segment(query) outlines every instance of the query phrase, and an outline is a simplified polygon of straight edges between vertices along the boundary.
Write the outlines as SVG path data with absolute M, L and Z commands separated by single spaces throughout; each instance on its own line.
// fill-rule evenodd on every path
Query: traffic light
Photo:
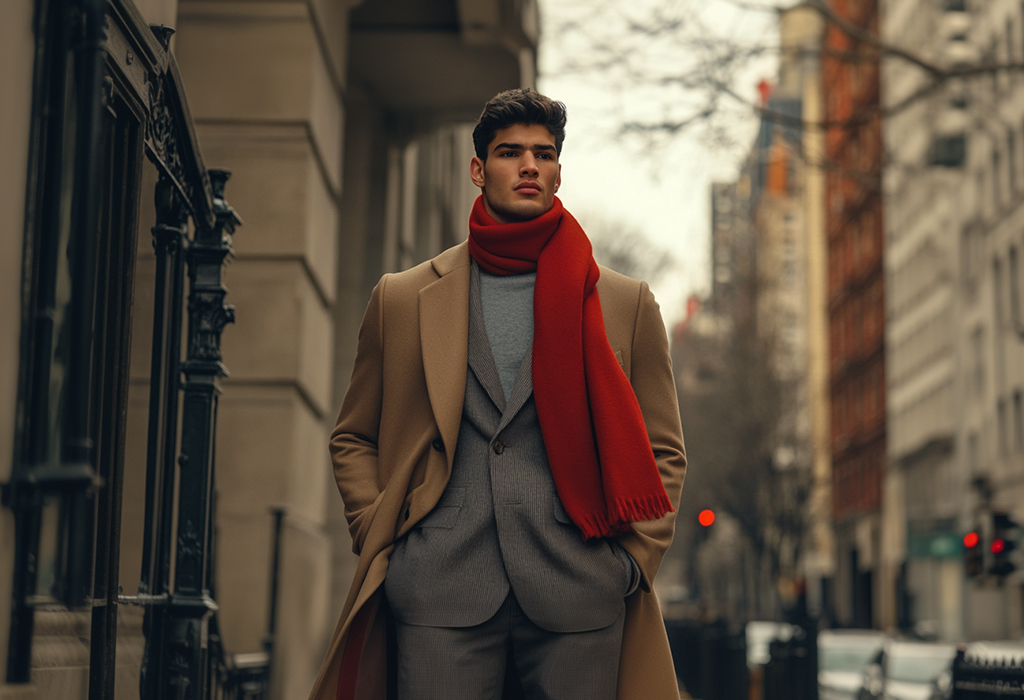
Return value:
M 1013 573 L 1017 568 L 1013 560 L 1013 553 L 1017 546 L 1017 541 L 1020 535 L 1020 526 L 1005 513 L 995 512 L 993 516 L 993 536 L 989 548 L 992 556 L 989 572 L 993 576 L 1004 577 Z
M 977 531 L 971 531 L 966 534 L 963 540 L 964 546 L 964 558 L 966 577 L 973 578 L 984 574 L 984 553 L 981 543 L 981 537 Z
M 694 535 L 697 543 L 701 544 L 708 541 L 711 533 L 711 526 L 715 520 L 715 514 L 713 510 L 709 509 L 703 509 L 698 514 L 697 520 L 700 526 L 696 530 Z

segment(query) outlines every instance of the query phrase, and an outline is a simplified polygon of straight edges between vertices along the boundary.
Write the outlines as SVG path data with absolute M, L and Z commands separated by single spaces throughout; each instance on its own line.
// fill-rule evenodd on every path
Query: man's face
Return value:
M 499 130 L 488 147 L 486 162 L 474 156 L 471 163 L 471 178 L 474 184 L 482 189 L 485 208 L 490 216 L 500 224 L 533 219 L 550 210 L 560 183 L 560 166 L 557 161 L 554 136 L 542 125 L 517 124 Z

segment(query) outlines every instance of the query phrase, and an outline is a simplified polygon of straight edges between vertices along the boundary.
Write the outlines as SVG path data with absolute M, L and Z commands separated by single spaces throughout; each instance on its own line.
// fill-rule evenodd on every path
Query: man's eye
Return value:
M 516 152 L 512 151 L 504 151 L 499 154 L 500 157 L 514 157 L 517 155 Z

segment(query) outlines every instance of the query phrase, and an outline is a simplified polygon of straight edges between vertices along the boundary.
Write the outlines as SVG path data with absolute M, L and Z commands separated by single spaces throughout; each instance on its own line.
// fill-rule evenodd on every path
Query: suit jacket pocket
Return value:
M 556 494 L 553 498 L 553 511 L 555 520 L 566 525 L 574 525 L 570 517 L 562 504 L 560 499 Z
M 437 505 L 421 520 L 415 526 L 419 528 L 431 528 L 452 529 L 455 525 L 465 501 L 465 488 L 459 487 L 450 488 L 446 489 Z
M 629 555 L 623 547 L 613 538 L 606 538 L 604 542 L 617 561 L 623 573 L 625 584 L 622 589 L 627 596 L 631 591 L 633 580 L 633 565 Z M 578 534 L 578 529 L 572 521 L 557 495 L 553 499 L 553 511 L 555 520 L 560 523 L 575 528 Z

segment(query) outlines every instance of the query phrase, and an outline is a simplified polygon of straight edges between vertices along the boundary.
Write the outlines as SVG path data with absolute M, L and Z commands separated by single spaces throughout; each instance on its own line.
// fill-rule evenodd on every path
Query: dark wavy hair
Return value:
M 476 156 L 486 162 L 488 145 L 493 141 L 498 130 L 517 124 L 542 125 L 555 137 L 556 153 L 560 155 L 562 144 L 565 138 L 566 108 L 563 102 L 553 100 L 529 88 L 503 91 L 486 103 L 473 132 L 473 139 Z

